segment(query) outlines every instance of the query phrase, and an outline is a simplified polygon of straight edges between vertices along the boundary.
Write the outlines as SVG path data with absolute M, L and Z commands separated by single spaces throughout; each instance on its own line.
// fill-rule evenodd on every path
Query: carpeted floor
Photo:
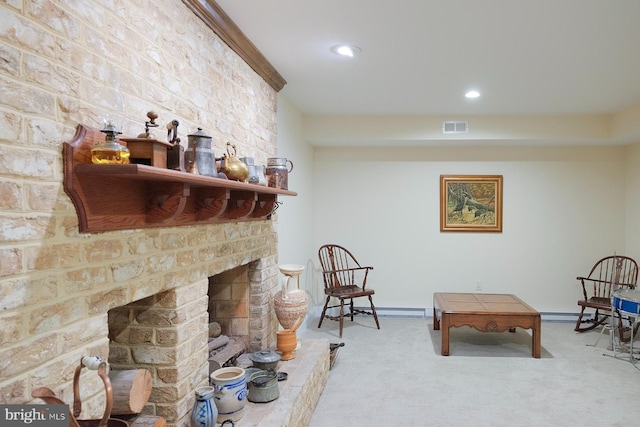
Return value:
M 383 426 L 452 426 L 456 427 L 545 426 L 612 426 L 629 427 L 640 423 L 640 360 L 637 368 L 629 361 L 629 353 L 620 355 L 620 360 L 608 356 L 608 339 L 605 335 L 594 348 L 599 332 L 575 333 L 572 324 L 563 322 L 542 322 L 542 353 L 540 359 L 531 358 L 531 337 L 528 330 L 517 329 L 515 333 L 481 333 L 471 328 L 451 328 L 449 357 L 440 356 L 440 331 L 433 331 L 432 318 L 380 317 L 381 330 L 377 330 L 371 317 L 359 316 L 354 322 L 346 321 L 342 340 L 338 336 L 338 322 L 327 321 L 317 330 L 317 319 L 308 319 L 309 328 L 300 335 L 305 338 L 327 338 L 331 342 L 344 342 L 310 423 L 310 427 Z

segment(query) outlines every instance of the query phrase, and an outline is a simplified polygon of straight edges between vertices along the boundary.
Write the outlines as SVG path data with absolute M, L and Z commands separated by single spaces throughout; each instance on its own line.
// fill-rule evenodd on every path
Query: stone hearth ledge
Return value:
M 320 339 L 301 340 L 301 348 L 296 351 L 294 359 L 287 361 L 280 361 L 277 366 L 277 370 L 288 374 L 288 380 L 278 382 L 280 397 L 272 402 L 264 403 L 247 402 L 244 417 L 235 424 L 241 426 L 280 427 L 290 426 L 295 427 L 307 426 L 328 379 L 330 359 L 329 346 L 328 340 Z

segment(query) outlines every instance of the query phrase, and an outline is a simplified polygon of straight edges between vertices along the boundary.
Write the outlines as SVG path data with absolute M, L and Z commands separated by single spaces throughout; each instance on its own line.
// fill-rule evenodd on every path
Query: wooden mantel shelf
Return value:
M 104 139 L 104 135 L 94 128 L 78 125 L 74 139 L 64 144 L 63 152 L 64 168 L 64 189 L 74 203 L 78 215 L 80 232 L 100 232 L 155 227 L 163 227 L 258 220 L 267 219 L 276 207 L 278 195 L 297 196 L 296 192 L 224 179 L 196 175 L 179 171 L 138 164 L 118 165 L 99 165 L 91 163 L 90 148 L 96 142 Z

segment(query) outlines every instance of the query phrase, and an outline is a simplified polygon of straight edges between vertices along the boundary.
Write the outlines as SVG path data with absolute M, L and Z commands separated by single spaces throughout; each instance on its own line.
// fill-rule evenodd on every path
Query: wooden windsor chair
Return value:
M 342 246 L 334 244 L 327 244 L 320 247 L 318 254 L 320 261 L 326 299 L 318 326 L 320 327 L 325 317 L 340 322 L 339 333 L 342 338 L 345 313 L 345 301 L 348 301 L 349 312 L 347 314 L 353 322 L 355 314 L 364 314 L 373 315 L 377 328 L 381 329 L 372 297 L 376 292 L 372 289 L 366 288 L 366 283 L 369 271 L 374 268 L 370 266 L 361 266 L 352 253 Z M 370 305 L 370 309 L 359 309 L 354 307 L 354 298 L 367 297 Z M 327 310 L 336 307 L 340 307 L 339 315 L 335 316 L 327 314 Z M 331 297 L 339 300 L 339 304 L 330 306 Z

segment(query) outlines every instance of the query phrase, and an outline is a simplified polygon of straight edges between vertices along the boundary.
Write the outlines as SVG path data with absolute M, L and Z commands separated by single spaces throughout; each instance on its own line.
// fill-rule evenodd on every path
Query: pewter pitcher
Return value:
M 195 133 L 188 135 L 188 147 L 184 154 L 185 164 L 187 171 L 201 175 L 214 177 L 218 176 L 215 157 L 211 146 L 212 142 L 212 137 L 205 134 L 200 126 Z

